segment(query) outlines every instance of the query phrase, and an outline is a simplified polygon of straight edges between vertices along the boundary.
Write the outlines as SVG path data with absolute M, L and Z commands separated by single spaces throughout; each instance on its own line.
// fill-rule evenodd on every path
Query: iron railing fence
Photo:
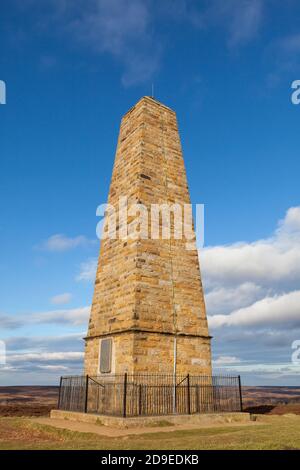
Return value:
M 181 375 L 139 374 L 129 374 L 125 374 L 102 376 L 73 376 L 61 377 L 59 395 L 58 408 L 62 410 L 126 417 L 177 414 L 209 413 L 242 411 L 242 405 L 241 384 L 239 376 L 203 376 Z

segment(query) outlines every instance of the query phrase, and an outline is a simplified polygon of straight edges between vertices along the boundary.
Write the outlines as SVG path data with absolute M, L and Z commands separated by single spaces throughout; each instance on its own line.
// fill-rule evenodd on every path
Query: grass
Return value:
M 212 449 L 257 449 L 261 450 L 270 449 L 300 449 L 300 416 L 284 416 L 263 418 L 263 422 L 259 425 L 239 426 L 225 426 L 187 430 L 182 430 L 166 432 L 148 433 L 115 438 L 105 437 L 90 433 L 83 433 L 71 431 L 34 423 L 25 418 L 0 418 L 0 449 L 50 449 L 65 449 L 132 450 L 144 449 L 148 450 L 165 449 L 175 450 Z
M 170 421 L 164 420 L 159 420 L 151 422 L 150 423 L 145 426 L 147 427 L 164 427 L 173 426 L 173 425 Z

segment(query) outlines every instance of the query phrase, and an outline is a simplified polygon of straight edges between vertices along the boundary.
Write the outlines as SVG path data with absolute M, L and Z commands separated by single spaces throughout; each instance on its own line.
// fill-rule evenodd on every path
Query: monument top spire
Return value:
M 138 106 L 143 103 L 149 102 L 150 103 L 152 102 L 155 106 L 155 104 L 161 107 L 161 108 L 165 108 L 165 109 L 170 111 L 175 114 L 175 111 L 173 110 L 168 106 L 157 99 L 153 97 L 148 95 L 144 95 L 123 115 L 123 117 L 127 115 L 127 114 L 131 112 Z

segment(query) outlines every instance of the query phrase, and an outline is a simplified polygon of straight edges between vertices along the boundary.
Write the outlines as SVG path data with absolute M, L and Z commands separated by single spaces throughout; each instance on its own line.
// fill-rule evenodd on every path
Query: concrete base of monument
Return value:
M 211 414 L 172 415 L 152 416 L 130 417 L 125 418 L 121 417 L 110 416 L 87 413 L 75 412 L 59 410 L 53 409 L 50 414 L 50 418 L 54 419 L 75 421 L 80 422 L 120 428 L 125 429 L 139 427 L 137 428 L 145 427 L 187 425 L 187 424 L 203 426 L 210 426 L 226 424 L 232 424 L 250 422 L 250 413 L 242 412 L 215 413 Z

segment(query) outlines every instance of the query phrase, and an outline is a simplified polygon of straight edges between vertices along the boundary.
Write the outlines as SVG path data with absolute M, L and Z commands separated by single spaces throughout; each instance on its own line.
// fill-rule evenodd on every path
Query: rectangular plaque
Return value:
M 101 339 L 100 354 L 100 372 L 103 373 L 110 373 L 111 371 L 111 367 L 112 347 L 112 340 L 111 338 Z

